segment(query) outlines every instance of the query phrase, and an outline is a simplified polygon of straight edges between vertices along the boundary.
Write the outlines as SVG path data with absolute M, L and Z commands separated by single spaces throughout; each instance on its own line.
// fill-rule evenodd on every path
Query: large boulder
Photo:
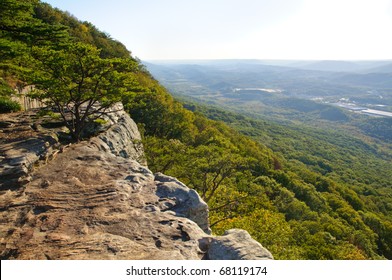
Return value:
M 163 211 L 170 210 L 175 212 L 177 216 L 185 217 L 195 222 L 205 232 L 209 234 L 211 233 L 211 229 L 209 228 L 208 211 L 208 207 L 195 190 L 191 189 L 173 177 L 167 176 L 161 173 L 157 173 L 155 176 L 157 186 L 157 190 L 156 194 L 160 197 L 163 202 L 161 208 Z
M 247 231 L 238 229 L 233 229 L 225 232 L 224 236 L 215 237 L 211 240 L 208 246 L 208 255 L 209 259 L 218 260 L 268 260 L 273 259 L 272 254 L 259 243 L 252 238 Z

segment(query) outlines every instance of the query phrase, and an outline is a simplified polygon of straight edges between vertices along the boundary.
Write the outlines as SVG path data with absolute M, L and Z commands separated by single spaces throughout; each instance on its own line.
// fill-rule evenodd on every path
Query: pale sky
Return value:
M 328 60 L 351 60 L 392 59 L 392 0 L 43 0 L 55 7 L 68 11 L 82 21 L 89 21 L 101 30 L 110 34 L 114 38 L 125 44 L 132 54 L 143 60 L 168 59 L 305 59 Z

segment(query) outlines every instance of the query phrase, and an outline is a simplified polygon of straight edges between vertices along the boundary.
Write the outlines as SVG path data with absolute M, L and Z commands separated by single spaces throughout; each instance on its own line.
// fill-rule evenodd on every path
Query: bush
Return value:
M 2 78 L 0 78 L 0 97 L 5 96 L 9 96 L 14 93 L 14 92 L 11 87 L 7 84 L 6 84 Z
M 7 113 L 19 111 L 21 110 L 21 105 L 17 102 L 5 97 L 0 97 L 0 113 Z

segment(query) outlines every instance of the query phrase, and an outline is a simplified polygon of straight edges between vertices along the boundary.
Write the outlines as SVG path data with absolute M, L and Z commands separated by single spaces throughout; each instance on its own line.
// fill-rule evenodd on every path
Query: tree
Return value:
M 121 101 L 122 95 L 131 93 L 137 83 L 131 74 L 137 71 L 138 65 L 136 61 L 131 58 L 126 59 L 122 58 L 100 58 L 100 51 L 93 46 L 80 43 L 73 43 L 62 49 L 56 50 L 49 48 L 33 48 L 33 56 L 35 60 L 34 72 L 30 74 L 31 82 L 37 87 L 32 96 L 55 108 L 61 115 L 74 141 L 79 141 L 83 130 L 88 122 L 98 118 L 109 111 L 111 106 L 115 103 Z
M 180 168 L 179 177 L 185 179 L 187 184 L 199 192 L 203 200 L 207 203 L 214 197 L 219 189 L 227 184 L 235 177 L 236 173 L 245 170 L 246 160 L 239 155 L 213 144 L 210 145 L 201 145 L 193 149 L 186 151 L 186 157 L 184 163 Z
M 36 4 L 36 0 L 19 1 L 13 0 L 0 0 L 1 5 L 0 14 L 0 48 L 1 54 L 0 59 L 3 60 L 8 56 L 12 56 L 16 45 L 16 41 L 18 41 L 26 36 L 26 31 L 30 29 L 29 27 L 32 26 L 35 21 L 33 17 L 33 4 Z
M 23 1 L 15 0 L 0 0 L 0 76 L 5 78 L 9 82 L 5 83 L 5 87 L 1 86 L 0 90 L 4 95 L 4 90 L 11 89 L 11 95 L 16 87 L 22 88 L 27 85 L 23 78 L 25 74 L 31 68 L 31 59 L 30 54 L 32 46 L 51 46 L 52 48 L 59 49 L 70 40 L 66 27 L 58 23 L 48 24 L 35 17 L 34 9 L 41 3 L 37 0 L 27 0 Z
M 9 0 L 0 0 L 1 5 L 0 14 L 0 50 L 1 54 L 0 59 L 0 63 L 9 58 L 13 58 L 28 50 L 32 45 L 44 45 L 61 46 L 61 42 L 66 42 L 69 38 L 65 27 L 59 24 L 46 24 L 34 17 L 34 8 L 39 4 L 39 0 L 27 0 L 23 1 Z

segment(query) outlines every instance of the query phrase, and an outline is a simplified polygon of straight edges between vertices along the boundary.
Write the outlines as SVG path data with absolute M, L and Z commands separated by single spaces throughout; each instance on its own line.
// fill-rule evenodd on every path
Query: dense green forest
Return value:
M 318 130 L 303 126 L 291 127 L 269 121 L 254 120 L 248 117 L 210 107 L 176 101 L 145 69 L 124 46 L 96 28 L 91 23 L 79 21 L 71 15 L 34 0 L 25 1 L 1 0 L 0 23 L 0 60 L 1 100 L 8 100 L 15 88 L 36 82 L 40 92 L 37 97 L 53 98 L 60 105 L 65 95 L 78 96 L 106 104 L 121 100 L 133 119 L 137 122 L 144 137 L 144 143 L 149 166 L 155 172 L 163 172 L 178 178 L 190 187 L 195 188 L 209 205 L 211 226 L 214 233 L 219 234 L 230 228 L 243 228 L 272 252 L 276 259 L 392 259 L 392 193 L 390 185 L 391 171 L 387 163 L 391 158 L 391 154 L 370 143 L 332 131 Z M 65 64 L 63 60 L 71 61 L 81 49 L 86 55 L 77 58 L 101 77 L 118 85 L 122 89 L 113 93 L 106 88 L 92 94 L 79 78 L 84 72 L 73 71 L 75 77 L 60 70 L 66 67 L 77 67 L 71 64 Z M 60 78 L 58 73 L 64 73 L 71 78 L 53 95 L 44 95 L 46 89 L 56 84 Z M 90 81 L 96 81 L 97 75 L 86 75 Z M 75 91 L 75 85 L 86 87 L 84 91 Z M 46 73 L 45 67 L 58 70 Z M 54 110 L 61 111 L 60 107 L 49 107 Z M 88 117 L 79 121 L 88 121 Z

